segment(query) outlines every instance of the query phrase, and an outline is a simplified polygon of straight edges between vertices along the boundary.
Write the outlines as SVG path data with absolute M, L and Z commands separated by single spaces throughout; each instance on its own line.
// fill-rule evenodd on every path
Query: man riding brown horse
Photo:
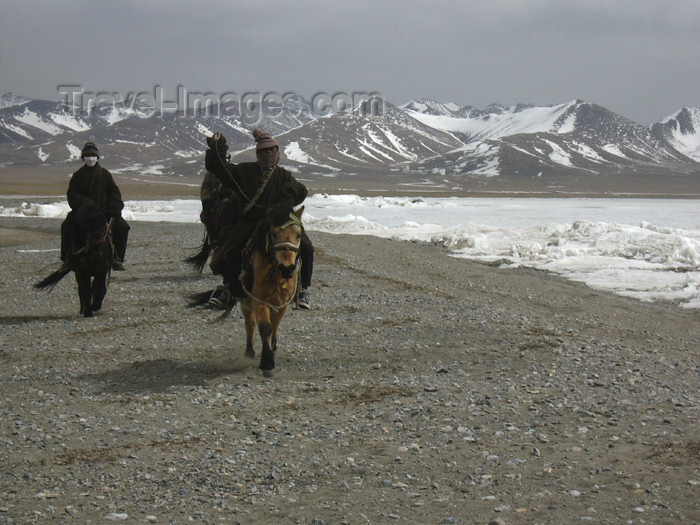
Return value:
M 279 146 L 270 134 L 256 129 L 253 133 L 256 143 L 257 161 L 232 164 L 227 159 L 228 146 L 223 135 L 216 133 L 207 139 L 208 149 L 205 156 L 205 168 L 214 174 L 224 187 L 229 189 L 236 195 L 238 204 L 237 220 L 218 235 L 218 245 L 210 265 L 214 273 L 223 276 L 223 285 L 216 288 L 209 301 L 208 305 L 226 309 L 232 308 L 238 299 L 246 296 L 239 280 L 242 264 L 241 252 L 251 235 L 256 225 L 265 215 L 268 209 L 280 205 L 297 206 L 303 202 L 308 193 L 307 188 L 295 179 L 289 171 L 278 165 L 280 157 Z M 302 235 L 300 254 L 303 261 L 301 276 L 302 288 L 297 304 L 301 308 L 308 308 L 308 289 L 310 285 L 313 266 L 313 247 L 305 231 Z

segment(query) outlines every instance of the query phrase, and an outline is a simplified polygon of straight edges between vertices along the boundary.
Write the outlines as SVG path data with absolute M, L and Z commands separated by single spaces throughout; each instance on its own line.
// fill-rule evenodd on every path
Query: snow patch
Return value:
M 285 147 L 284 152 L 285 156 L 289 159 L 297 162 L 305 164 L 309 164 L 312 160 L 310 156 L 300 148 L 299 142 L 295 141 L 290 143 Z
M 34 138 L 23 128 L 19 126 L 13 125 L 8 123 L 4 123 L 3 126 L 14 133 L 24 137 L 30 140 Z
M 81 148 L 71 143 L 67 143 L 66 146 L 69 152 L 69 160 L 78 160 L 81 158 L 82 150 Z
M 163 165 L 154 165 L 146 168 L 141 172 L 144 175 L 164 175 L 163 171 L 166 167 Z
M 105 118 L 105 119 L 109 126 L 114 124 L 127 118 L 121 113 L 117 107 L 113 106 L 111 111 Z
M 603 146 L 602 145 L 602 149 L 609 153 L 622 158 L 626 158 L 626 157 L 622 151 L 621 151 L 617 145 L 613 144 L 607 144 Z
M 572 114 L 567 116 L 565 120 L 557 129 L 558 133 L 563 134 L 572 132 L 575 130 L 576 114 Z
M 548 140 L 544 140 L 553 150 L 547 155 L 552 161 L 558 164 L 566 166 L 572 166 L 571 158 L 569 154 L 562 148 L 557 144 Z
M 20 115 L 15 115 L 14 118 L 18 121 L 41 130 L 51 135 L 57 135 L 59 134 L 64 130 L 52 123 L 44 120 L 36 113 L 25 107 L 25 111 Z
M 571 148 L 584 157 L 590 160 L 597 162 L 605 162 L 604 160 L 597 152 L 587 145 L 582 143 L 574 142 Z
M 387 129 L 381 130 L 393 146 L 396 151 L 402 156 L 410 160 L 417 160 L 418 156 L 410 152 L 405 148 L 401 141 L 391 130 Z
M 50 156 L 49 153 L 45 152 L 41 146 L 37 152 L 37 155 L 41 162 L 45 162 L 49 157 Z
M 214 133 L 212 130 L 201 123 L 197 123 L 197 131 L 203 135 L 207 137 L 211 137 Z
M 90 130 L 91 128 L 88 124 L 73 117 L 68 114 L 64 113 L 50 113 L 50 118 L 58 125 L 72 130 L 78 132 Z

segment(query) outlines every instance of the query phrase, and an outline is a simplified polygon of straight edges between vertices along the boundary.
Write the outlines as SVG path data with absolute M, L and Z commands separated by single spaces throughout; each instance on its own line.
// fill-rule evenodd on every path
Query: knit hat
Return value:
M 258 129 L 256 129 L 252 132 L 256 142 L 256 150 L 258 150 L 278 146 L 277 142 L 274 140 L 269 132 L 262 131 Z
M 87 142 L 83 147 L 81 154 L 81 159 L 84 159 L 84 157 L 94 156 L 99 158 L 99 151 L 96 145 L 92 142 Z

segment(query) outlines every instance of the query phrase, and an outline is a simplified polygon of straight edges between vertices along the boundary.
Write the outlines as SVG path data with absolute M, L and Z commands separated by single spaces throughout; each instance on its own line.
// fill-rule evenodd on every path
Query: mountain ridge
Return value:
M 651 176 L 680 176 L 696 182 L 700 177 L 700 107 L 682 108 L 648 127 L 592 103 L 577 99 L 565 103 L 542 106 L 519 104 L 512 106 L 493 104 L 482 109 L 420 98 L 398 106 L 382 99 L 377 111 L 369 114 L 358 106 L 341 113 L 315 114 L 311 103 L 299 97 L 276 106 L 264 105 L 243 107 L 230 102 L 225 115 L 215 117 L 201 108 L 184 116 L 174 112 L 157 112 L 152 108 L 96 105 L 91 112 L 79 111 L 64 103 L 29 99 L 7 93 L 0 98 L 0 167 L 67 166 L 77 161 L 82 143 L 94 139 L 116 173 L 184 176 L 202 173 L 205 136 L 219 130 L 227 137 L 233 161 L 252 160 L 252 131 L 256 126 L 270 131 L 280 144 L 284 163 L 312 181 L 320 178 L 355 177 L 433 183 L 436 187 L 455 188 L 464 186 L 465 181 L 586 178 L 614 177 L 620 174 Z

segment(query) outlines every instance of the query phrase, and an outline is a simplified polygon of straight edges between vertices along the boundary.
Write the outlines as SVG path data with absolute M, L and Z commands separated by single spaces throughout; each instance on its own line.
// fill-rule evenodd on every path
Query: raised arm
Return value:
M 240 182 L 234 178 L 239 175 L 234 164 L 229 163 L 226 159 L 226 155 L 228 148 L 225 137 L 221 133 L 217 132 L 210 137 L 207 137 L 207 144 L 209 148 L 205 153 L 205 168 L 214 175 L 220 181 L 222 185 L 232 190 L 236 193 L 240 192 L 239 188 Z

